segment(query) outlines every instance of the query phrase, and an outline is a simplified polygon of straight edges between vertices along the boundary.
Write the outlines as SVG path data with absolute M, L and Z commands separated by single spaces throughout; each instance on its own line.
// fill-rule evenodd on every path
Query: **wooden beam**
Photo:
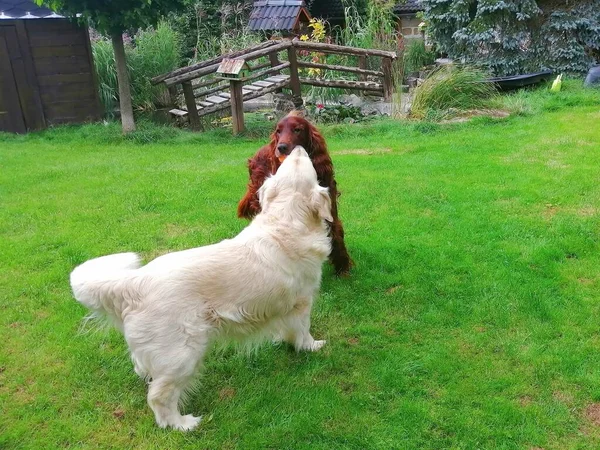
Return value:
M 167 79 L 215 64 L 215 63 L 219 63 L 225 58 L 235 58 L 245 53 L 273 46 L 278 42 L 274 41 L 266 41 L 251 47 L 240 51 L 232 52 L 189 66 L 172 71 L 155 77 L 151 79 L 152 85 L 157 84 Z
M 350 54 L 355 55 L 379 56 L 394 59 L 397 58 L 396 52 L 392 52 L 374 49 L 365 49 L 353 47 L 349 47 L 331 44 L 308 42 L 295 39 L 291 42 L 294 47 L 302 48 L 311 50 L 315 50 L 326 53 Z
M 331 87 L 336 88 L 351 89 L 369 91 L 374 91 L 383 92 L 383 85 L 378 83 L 372 82 L 364 82 L 348 80 L 329 80 L 321 79 L 305 78 L 301 77 L 299 81 L 303 84 L 322 87 Z
M 384 73 L 380 71 L 362 69 L 360 68 L 345 66 L 327 64 L 308 62 L 302 61 L 298 61 L 298 66 L 301 67 L 315 68 L 332 70 L 349 72 L 352 73 L 357 73 L 363 75 L 370 75 L 382 77 L 384 76 Z M 367 81 L 366 80 L 361 81 Z
M 189 120 L 191 130 L 200 130 L 201 125 L 196 105 L 192 86 L 189 81 L 182 84 Z
M 242 81 L 247 81 L 262 77 L 262 76 L 267 75 L 273 73 L 277 73 L 284 69 L 290 67 L 290 62 L 284 62 L 274 67 L 254 73 L 249 76 L 242 79 Z
M 212 88 L 197 92 L 193 95 L 197 98 L 204 97 L 208 95 L 222 90 L 227 89 L 228 86 L 225 82 L 224 84 L 220 84 Z

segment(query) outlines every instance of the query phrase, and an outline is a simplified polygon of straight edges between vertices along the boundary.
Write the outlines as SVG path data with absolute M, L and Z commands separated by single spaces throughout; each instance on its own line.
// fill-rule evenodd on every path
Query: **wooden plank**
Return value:
M 392 60 L 397 58 L 396 52 L 392 52 L 375 49 L 364 49 L 360 48 L 343 46 L 331 44 L 320 43 L 301 41 L 295 38 L 292 42 L 294 47 L 312 50 L 316 50 L 325 53 L 350 54 L 355 55 L 378 56 L 390 58 Z
M 228 89 L 228 83 L 224 83 L 219 85 L 212 88 L 201 91 L 194 94 L 196 98 L 205 97 L 216 92 L 221 91 L 224 89 Z
M 212 97 L 207 97 L 206 100 L 213 103 L 218 104 L 228 101 L 225 99 L 219 96 L 210 96 Z
M 365 75 L 369 75 L 383 77 L 384 73 L 380 71 L 370 70 L 363 69 L 349 66 L 345 66 L 326 64 L 317 63 L 301 61 L 298 61 L 298 67 L 315 68 L 347 72 L 360 74 L 364 76 Z
M 0 131 L 8 132 L 25 133 L 26 127 L 17 93 L 17 89 L 14 77 L 6 40 L 3 34 L 0 34 Z
M 169 111 L 170 114 L 180 117 L 184 117 L 188 115 L 188 113 L 187 111 L 175 108 Z
M 29 36 L 29 40 L 31 47 L 65 46 L 78 46 L 85 42 L 84 35 L 80 29 L 76 31 L 67 31 L 59 33 L 53 32 L 42 32 L 33 34 Z
M 196 104 L 201 106 L 202 107 L 206 107 L 213 106 L 214 104 L 214 103 L 203 101 L 197 101 Z
M 37 47 L 31 49 L 31 54 L 34 59 L 53 56 L 57 57 L 62 56 L 83 56 L 88 57 L 87 49 L 85 45 L 74 45 L 72 46 L 59 46 Z
M 192 86 L 190 82 L 186 82 L 182 84 L 184 96 L 187 108 L 189 114 L 189 118 L 190 128 L 193 130 L 198 130 L 202 127 L 199 118 L 198 111 L 195 102 L 195 98 L 193 92 Z
M 392 62 L 392 58 L 383 58 L 382 63 L 382 67 L 384 75 L 383 84 L 383 88 L 384 100 L 389 102 L 392 98 L 393 92 L 393 87 L 394 79 L 393 81 Z
M 232 122 L 233 134 L 236 135 L 244 131 L 244 119 L 243 104 L 242 81 L 231 81 L 230 86 L 232 118 Z
M 79 100 L 74 101 L 56 102 L 44 105 L 44 110 L 46 119 L 49 124 L 57 123 L 78 122 L 82 122 L 90 120 L 95 120 L 97 112 L 96 107 L 93 103 L 83 103 Z
M 253 84 L 249 84 L 244 86 L 247 90 L 258 91 L 256 90 L 261 90 L 261 88 L 260 86 L 256 86 Z
M 81 26 L 75 21 L 65 18 L 63 19 L 45 19 L 27 20 L 26 27 L 28 32 L 32 34 L 42 32 L 57 31 L 61 32 L 66 31 L 81 31 Z
M 281 75 L 276 75 L 269 78 L 271 78 L 277 81 L 277 82 L 285 80 L 287 80 L 291 77 L 288 75 L 283 74 Z
M 70 85 L 59 86 L 55 89 L 50 90 L 48 89 L 41 93 L 41 98 L 44 105 L 47 105 L 55 102 L 66 101 L 80 101 L 88 103 L 95 102 L 95 94 L 90 85 L 84 84 L 86 85 L 77 84 L 76 86 Z
M 16 21 L 14 26 L 6 27 L 4 26 L 0 27 L 0 35 L 4 36 L 11 62 L 14 80 L 17 90 L 18 99 L 25 124 L 26 130 L 33 130 L 45 128 L 45 124 L 42 103 L 39 94 L 39 86 L 36 80 L 36 73 L 32 62 L 28 44 L 26 30 L 22 21 Z
M 276 41 L 266 41 L 243 50 L 229 53 L 186 67 L 177 69 L 168 73 L 157 76 L 151 79 L 151 84 L 157 84 L 168 79 L 212 65 L 220 63 L 223 58 L 235 58 L 245 53 L 265 48 L 270 47 L 276 44 Z
M 38 76 L 64 74 L 91 73 L 89 60 L 88 60 L 87 55 L 83 56 L 70 56 L 48 57 L 37 58 L 35 61 L 35 69 Z
M 269 87 L 273 85 L 273 83 L 272 82 L 264 81 L 259 80 L 252 83 L 253 85 L 263 87 Z
M 347 80 L 328 80 L 308 78 L 304 78 L 300 78 L 301 83 L 314 86 L 325 87 L 333 87 L 337 88 L 350 89 L 370 91 L 376 91 L 383 92 L 383 85 L 378 83 L 370 82 L 363 82 Z
M 76 74 L 64 74 L 52 75 L 38 76 L 38 82 L 42 91 L 45 87 L 64 84 L 69 83 L 75 83 L 82 82 L 93 83 L 93 78 L 91 73 L 80 73 Z

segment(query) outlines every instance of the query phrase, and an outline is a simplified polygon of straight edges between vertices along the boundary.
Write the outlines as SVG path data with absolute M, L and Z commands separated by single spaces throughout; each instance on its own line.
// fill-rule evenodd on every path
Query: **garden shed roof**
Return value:
M 45 7 L 39 6 L 30 0 L 0 0 L 0 19 L 27 19 L 50 18 L 60 18 L 64 17 Z
M 249 23 L 249 28 L 254 31 L 268 31 L 273 30 L 290 31 L 294 29 L 300 20 L 308 21 L 310 17 L 304 0 L 260 0 L 254 2 L 253 9 L 250 16 Z
M 399 1 L 397 5 L 394 8 L 394 12 L 397 14 L 410 14 L 415 13 L 424 9 L 422 5 L 422 0 L 407 0 L 405 1 Z

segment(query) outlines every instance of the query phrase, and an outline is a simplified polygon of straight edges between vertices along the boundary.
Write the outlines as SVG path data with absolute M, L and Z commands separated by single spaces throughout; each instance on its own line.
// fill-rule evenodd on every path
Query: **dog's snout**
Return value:
M 279 143 L 281 144 L 278 144 L 277 148 L 281 154 L 287 154 L 289 150 L 289 145 L 284 143 Z

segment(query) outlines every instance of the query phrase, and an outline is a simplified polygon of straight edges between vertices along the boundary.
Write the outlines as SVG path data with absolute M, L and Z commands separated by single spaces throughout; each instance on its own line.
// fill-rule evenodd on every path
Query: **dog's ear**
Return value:
M 277 180 L 272 176 L 268 177 L 259 189 L 257 193 L 260 205 L 262 210 L 264 211 L 269 203 L 273 200 L 277 194 L 278 190 Z
M 312 202 L 313 208 L 320 218 L 329 222 L 333 222 L 333 219 L 331 209 L 332 208 L 330 195 L 329 194 L 329 189 L 321 186 L 317 186 L 314 190 L 312 196 Z

